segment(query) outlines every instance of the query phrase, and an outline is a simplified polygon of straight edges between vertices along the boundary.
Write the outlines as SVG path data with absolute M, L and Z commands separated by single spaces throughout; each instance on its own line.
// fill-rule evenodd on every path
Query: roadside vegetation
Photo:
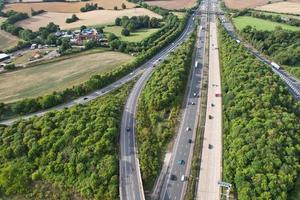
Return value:
M 238 44 L 220 27 L 219 40 L 222 43 L 220 48 L 221 52 L 223 101 L 224 125 L 224 157 L 223 170 L 224 181 L 232 183 L 234 187 L 234 191 L 237 195 L 239 199 L 277 199 L 283 200 L 288 198 L 289 193 L 296 185 L 296 180 L 300 172 L 299 158 L 300 150 L 299 146 L 300 140 L 300 104 L 290 94 L 287 88 L 277 75 L 273 73 L 271 69 L 257 60 L 254 56 L 248 53 L 243 46 Z M 276 40 L 270 41 L 270 43 L 275 42 L 276 46 Z
M 150 190 L 152 187 L 156 179 L 163 164 L 164 155 L 167 145 L 172 137 L 176 134 L 178 119 L 191 65 L 192 54 L 195 40 L 195 31 L 186 43 L 185 43 L 165 60 L 155 71 L 147 83 L 141 94 L 139 101 L 137 117 L 137 136 L 139 152 L 139 158 L 143 182 L 145 189 Z
M 85 105 L 78 105 L 69 109 L 51 112 L 42 117 L 35 117 L 28 120 L 22 120 L 9 127 L 0 127 L 0 169 L 0 197 L 4 199 L 89 199 L 118 200 L 118 162 L 118 142 L 122 112 L 125 101 L 133 85 L 133 81 L 112 93 Z
M 277 27 L 274 31 L 261 31 L 251 27 L 252 26 L 247 26 L 240 32 L 243 37 L 254 46 L 254 47 L 280 64 L 288 67 L 283 67 L 294 75 L 300 78 L 300 41 L 300 31 L 295 32 L 286 30 Z

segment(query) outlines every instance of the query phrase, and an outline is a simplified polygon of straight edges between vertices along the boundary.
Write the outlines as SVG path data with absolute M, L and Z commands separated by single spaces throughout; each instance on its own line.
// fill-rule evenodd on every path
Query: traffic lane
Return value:
M 167 191 L 164 199 L 177 199 L 175 198 L 181 199 L 183 185 L 186 184 L 186 181 L 182 183 L 180 179 L 182 175 L 187 176 L 188 176 L 188 173 L 186 173 L 189 153 L 191 149 L 192 145 L 188 141 L 188 140 L 193 138 L 194 131 L 196 127 L 196 125 L 195 118 L 192 116 L 196 116 L 197 110 L 197 105 L 193 105 L 195 106 L 190 106 L 188 107 L 187 116 L 191 117 L 187 117 L 182 128 L 181 132 L 181 136 L 179 140 L 178 145 L 177 152 L 174 158 L 174 164 L 171 171 L 171 175 L 173 174 L 177 176 L 177 180 L 176 181 L 172 181 L 172 180 L 169 182 Z M 186 164 L 182 165 L 181 165 L 176 162 L 180 161 L 180 160 L 184 160 Z M 191 131 L 187 131 L 186 129 L 187 127 L 191 128 Z
M 138 191 L 139 186 L 139 182 L 137 177 L 136 175 L 136 171 L 138 167 L 136 164 L 134 137 L 135 137 L 134 132 L 134 115 L 137 103 L 137 98 L 136 98 L 139 94 L 139 92 L 143 86 L 143 84 L 153 69 L 151 68 L 150 68 L 146 70 L 142 76 L 135 85 L 127 101 L 126 107 L 127 111 L 125 113 L 126 124 L 123 124 L 122 128 L 123 130 L 123 134 L 127 132 L 127 137 L 124 138 L 125 144 L 124 142 L 125 154 L 124 156 L 127 162 L 129 159 L 130 165 L 129 167 L 125 167 L 126 169 L 124 175 L 129 178 L 128 179 L 126 186 L 127 193 L 129 193 L 129 197 L 126 198 L 129 199 L 142 199 L 140 192 L 144 192 L 142 191 Z M 130 131 L 126 131 L 129 127 Z
M 193 118 L 194 120 L 187 121 L 186 123 L 185 112 L 184 116 L 184 120 L 183 127 L 181 127 L 181 132 L 179 136 L 178 142 L 177 150 L 175 150 L 175 157 L 173 158 L 172 165 L 170 173 L 173 174 L 173 172 L 180 170 L 178 169 L 176 167 L 175 161 L 179 159 L 178 155 L 180 155 L 176 152 L 180 151 L 189 152 L 188 150 L 190 150 L 189 147 L 184 145 L 182 137 L 184 137 L 182 130 L 184 130 L 188 123 L 189 125 L 190 123 L 191 128 L 195 129 L 195 124 L 194 125 L 191 121 L 195 122 L 195 118 Z M 181 188 L 183 188 L 183 181 L 181 184 L 177 183 L 175 187 L 174 187 L 172 183 L 173 182 L 169 183 L 169 180 L 167 180 L 165 192 L 165 194 L 163 194 L 163 199 L 168 199 L 172 198 L 172 194 L 174 198 L 181 198 L 182 192 Z M 193 97 L 193 90 L 197 89 L 195 86 L 198 82 L 198 80 L 195 80 L 194 76 L 198 75 L 197 74 L 197 70 L 193 70 L 195 69 L 193 68 L 191 84 L 191 88 L 188 94 L 190 98 L 188 98 L 189 102 Z M 186 165 L 182 170 L 181 168 L 179 174 L 177 174 L 178 178 L 179 179 L 181 175 L 186 175 Z M 197 93 L 199 93 L 199 88 L 198 88 Z M 195 111 L 193 117 L 194 116 L 196 115 Z M 198 110 L 194 109 L 194 111 Z M 179 147 L 180 149 L 179 151 L 178 149 Z
M 192 105 L 188 102 L 197 102 L 199 97 L 194 97 L 193 91 L 199 95 L 199 89 L 200 74 L 195 71 L 192 77 L 194 77 L 191 83 L 191 88 L 186 106 L 186 116 L 189 117 L 184 117 L 184 121 L 179 140 L 177 150 L 174 158 L 174 164 L 171 170 L 171 174 L 175 174 L 178 178 L 177 183 L 170 181 L 170 184 L 167 185 L 169 188 L 164 199 L 177 199 L 175 198 L 181 199 L 182 191 L 181 189 L 186 182 L 178 182 L 182 175 L 189 176 L 186 172 L 187 168 L 188 156 L 192 146 L 188 141 L 189 139 L 193 138 L 194 132 L 196 128 L 196 123 L 195 118 L 197 111 L 198 104 Z M 180 165 L 176 163 L 180 160 L 184 160 L 186 164 Z M 186 131 L 188 126 L 192 131 Z

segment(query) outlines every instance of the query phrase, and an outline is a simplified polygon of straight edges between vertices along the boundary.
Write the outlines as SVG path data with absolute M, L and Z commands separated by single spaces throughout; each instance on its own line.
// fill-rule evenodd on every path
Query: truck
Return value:
M 274 68 L 279 69 L 280 69 L 280 67 L 277 63 L 273 62 L 271 62 L 271 64 Z

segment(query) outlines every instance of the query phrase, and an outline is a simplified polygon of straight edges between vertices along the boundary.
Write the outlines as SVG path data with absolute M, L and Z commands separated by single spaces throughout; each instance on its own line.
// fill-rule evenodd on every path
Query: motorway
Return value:
M 272 68 L 272 71 L 278 75 L 288 87 L 288 88 L 291 93 L 296 99 L 300 101 L 300 80 L 294 77 L 286 71 L 282 69 L 282 67 L 279 69 L 274 68 L 271 64 L 273 62 L 268 59 L 262 55 L 255 49 L 246 43 L 242 41 L 242 39 L 238 37 L 234 30 L 233 24 L 222 14 L 220 14 L 219 17 L 220 20 L 225 29 L 232 38 L 236 40 L 240 40 L 242 45 L 244 45 L 247 50 L 252 54 L 259 60 Z M 217 8 L 219 13 L 224 13 L 222 12 L 220 4 L 217 4 L 216 10 Z
M 101 89 L 95 91 L 86 95 L 81 97 L 48 109 L 43 110 L 19 117 L 6 120 L 0 121 L 0 124 L 7 125 L 11 125 L 16 121 L 22 119 L 27 119 L 36 116 L 41 116 L 51 111 L 56 110 L 60 110 L 71 107 L 78 104 L 84 104 L 89 102 L 110 92 L 120 87 L 126 83 L 136 78 L 142 74 L 143 74 L 146 69 L 152 66 L 154 62 L 158 62 L 155 64 L 159 64 L 158 60 L 165 56 L 171 51 L 175 48 L 182 43 L 183 39 L 187 39 L 187 33 L 191 31 L 192 29 L 192 22 L 193 22 L 192 18 L 190 19 L 189 20 L 188 25 L 183 34 L 176 41 L 178 42 L 174 42 L 166 47 L 146 62 L 135 70 L 129 74 L 120 79 L 113 83 Z
M 207 14 L 200 14 L 200 26 L 198 32 L 196 53 L 194 62 L 192 66 L 190 81 L 187 95 L 185 104 L 183 109 L 183 113 L 180 125 L 172 152 L 169 168 L 167 175 L 162 184 L 162 188 L 160 194 L 160 199 L 165 200 L 180 200 L 184 198 L 188 180 L 192 158 L 194 143 L 196 135 L 196 131 L 198 123 L 199 112 L 200 108 L 200 88 L 202 72 L 204 61 L 204 54 L 206 41 L 207 19 Z M 200 12 L 206 12 L 208 5 L 208 0 L 202 0 L 200 7 Z M 199 62 L 199 66 L 195 67 L 195 62 Z
M 199 180 L 197 192 L 197 200 L 219 200 L 221 191 L 218 183 L 221 179 L 222 159 L 222 103 L 221 96 L 217 97 L 215 95 L 216 93 L 221 94 L 221 81 L 220 72 L 219 55 L 217 37 L 217 27 L 216 22 L 213 22 L 213 18 L 210 24 L 210 34 L 209 57 L 209 72 L 208 85 L 207 106 L 205 127 L 203 139 L 203 144 L 199 177 Z
M 156 65 L 163 61 L 169 54 L 183 42 L 187 39 L 190 34 L 194 29 L 195 25 L 191 16 L 184 31 L 178 39 L 174 43 L 170 45 L 163 51 L 154 58 L 151 62 L 147 62 L 148 65 L 144 72 L 135 85 L 130 94 L 127 100 L 123 114 L 122 119 L 121 127 L 120 144 L 120 173 L 119 177 L 120 185 L 119 183 L 120 199 L 123 200 L 143 200 L 145 199 L 141 177 L 139 163 L 137 156 L 137 151 L 135 139 L 135 118 L 137 107 L 138 99 L 141 92 L 148 79 L 149 79 L 152 73 L 155 69 L 154 64 Z

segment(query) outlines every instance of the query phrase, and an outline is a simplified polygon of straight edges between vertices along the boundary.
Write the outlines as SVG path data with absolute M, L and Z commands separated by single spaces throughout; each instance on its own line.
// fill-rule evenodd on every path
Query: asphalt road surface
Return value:
M 121 157 L 120 160 L 120 185 L 119 183 L 120 199 L 123 200 L 145 200 L 144 194 L 140 171 L 139 162 L 137 156 L 137 152 L 136 148 L 134 126 L 135 128 L 135 117 L 137 106 L 139 96 L 144 86 L 154 70 L 155 70 L 154 63 L 156 65 L 163 61 L 169 54 L 172 51 L 183 42 L 186 40 L 194 28 L 194 24 L 193 17 L 190 18 L 184 31 L 178 39 L 174 43 L 169 45 L 166 49 L 159 54 L 149 63 L 146 69 L 143 74 L 137 82 L 131 92 L 127 100 L 123 114 L 121 127 L 120 146 Z
M 186 189 L 188 179 L 189 175 L 194 143 L 198 121 L 199 112 L 200 106 L 199 97 L 202 71 L 202 67 L 204 63 L 204 55 L 207 24 L 207 14 L 201 14 L 200 26 L 198 32 L 197 44 L 197 48 L 194 62 L 192 66 L 192 71 L 190 79 L 188 91 L 185 105 L 183 109 L 183 116 L 181 120 L 180 128 L 179 128 L 173 149 L 169 169 L 167 175 L 163 182 L 162 187 L 160 194 L 160 199 L 165 200 L 179 200 L 183 199 Z M 203 0 L 200 5 L 201 11 L 206 13 L 208 6 L 208 0 Z M 199 63 L 197 67 L 194 66 L 197 61 Z
M 222 155 L 222 103 L 221 96 L 216 97 L 216 94 L 221 94 L 221 87 L 220 70 L 217 37 L 217 27 L 215 22 L 210 22 L 210 35 L 209 58 L 209 75 L 208 84 L 207 107 L 206 118 L 202 152 L 200 170 L 198 187 L 197 192 L 197 200 L 220 200 L 220 187 L 218 183 L 221 179 Z

